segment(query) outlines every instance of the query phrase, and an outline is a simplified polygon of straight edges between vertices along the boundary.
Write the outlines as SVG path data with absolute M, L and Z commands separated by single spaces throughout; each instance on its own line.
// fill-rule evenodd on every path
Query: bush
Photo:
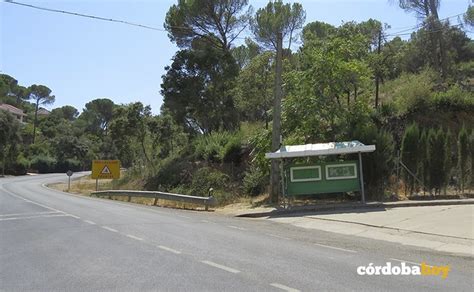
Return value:
M 147 178 L 145 185 L 145 189 L 150 190 L 169 191 L 174 188 L 181 184 L 185 183 L 189 183 L 192 171 L 193 165 L 189 161 L 189 157 L 185 157 L 181 156 L 175 157 L 172 156 L 164 160 L 162 164 L 159 168 L 157 172 L 154 176 Z
M 200 196 L 207 196 L 210 188 L 214 188 L 214 193 L 219 193 L 223 191 L 228 185 L 230 181 L 229 176 L 223 173 L 218 170 L 208 167 L 204 167 L 199 169 L 194 173 L 191 185 L 191 190 L 193 195 Z
M 213 133 L 206 135 L 199 136 L 195 141 L 195 153 L 198 159 L 201 159 L 210 162 L 218 163 L 223 162 L 229 162 L 240 163 L 242 148 L 241 138 L 238 133 L 222 132 L 213 132 Z
M 66 172 L 69 170 L 76 172 L 82 170 L 81 162 L 75 159 L 65 159 L 67 160 L 59 161 L 57 162 L 56 169 L 57 172 Z
M 9 173 L 13 175 L 25 175 L 30 166 L 30 163 L 28 159 L 21 155 L 19 155 L 15 161 L 14 160 L 8 169 L 7 168 L 7 173 Z
M 258 195 L 264 192 L 266 187 L 269 182 L 269 177 L 261 170 L 256 166 L 252 165 L 245 173 L 243 183 L 244 192 L 249 195 L 254 196 Z
M 474 110 L 474 93 L 463 90 L 457 85 L 450 87 L 447 91 L 435 93 L 431 102 L 434 107 L 438 109 L 447 110 L 449 109 L 454 110 Z
M 38 156 L 34 156 L 31 160 L 31 167 L 36 170 L 40 173 L 50 173 L 55 172 L 56 168 L 56 163 L 57 163 L 56 159 L 49 156 L 40 155 Z

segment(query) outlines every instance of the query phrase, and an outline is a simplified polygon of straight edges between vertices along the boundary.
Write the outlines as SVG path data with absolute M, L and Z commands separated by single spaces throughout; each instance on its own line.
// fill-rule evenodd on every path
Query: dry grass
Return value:
M 92 192 L 96 191 L 96 180 L 91 178 L 90 176 L 84 176 L 71 182 L 69 193 L 87 196 L 91 196 Z M 118 181 L 116 180 L 106 179 L 108 180 L 99 180 L 99 190 L 123 189 L 124 190 L 142 190 L 143 186 L 139 181 L 134 180 L 129 183 L 122 185 L 118 188 Z M 194 210 L 204 210 L 204 206 L 188 203 L 176 202 L 158 199 L 156 206 Z M 132 197 L 130 202 L 149 206 L 154 205 L 154 199 L 150 198 L 146 198 Z M 54 184 L 49 184 L 48 187 L 64 192 L 68 192 L 68 183 L 56 183 Z M 128 197 L 124 196 L 113 196 L 109 199 L 128 202 Z M 108 197 L 102 197 L 106 199 Z

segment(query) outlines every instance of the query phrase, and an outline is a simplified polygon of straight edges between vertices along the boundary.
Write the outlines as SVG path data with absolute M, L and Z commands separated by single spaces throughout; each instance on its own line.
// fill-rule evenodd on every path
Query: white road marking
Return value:
M 290 292 L 299 292 L 300 290 L 286 286 L 282 284 L 276 283 L 271 283 L 270 285 L 276 288 Z
M 39 206 L 47 209 L 61 213 L 66 213 L 62 211 L 45 205 L 37 202 L 32 201 L 23 197 L 12 193 L 6 190 L 5 189 L 6 193 L 8 193 L 10 195 L 20 199 L 26 202 L 28 202 Z
M 391 258 L 390 259 L 390 260 L 394 260 L 395 261 L 408 263 L 420 266 L 422 264 L 418 263 L 417 263 L 409 261 L 399 259 Z
M 82 220 L 85 222 L 92 225 L 96 225 L 96 223 L 92 221 L 88 220 Z
M 318 246 L 332 249 L 337 250 L 343 251 L 351 253 L 357 253 L 357 251 L 341 248 L 327 245 L 315 243 L 313 244 Z
M 126 235 L 126 236 L 132 239 L 139 240 L 139 241 L 143 241 L 144 239 L 133 235 L 127 234 Z
M 27 219 L 44 218 L 61 217 L 66 217 L 69 215 L 63 214 L 52 214 L 48 215 L 42 215 L 23 217 L 14 217 L 4 218 L 0 218 L 0 221 L 20 220 Z
M 191 217 L 183 215 L 177 215 L 177 216 L 182 218 L 191 219 Z
M 269 233 L 266 233 L 266 235 L 277 238 L 288 240 L 290 240 L 290 238 L 277 235 Z
M 163 250 L 171 252 L 177 254 L 181 254 L 181 252 L 180 251 L 164 246 L 160 245 L 157 247 Z
M 42 212 L 38 212 L 28 213 L 24 213 L 6 214 L 0 215 L 0 217 L 4 217 L 21 216 L 28 216 L 37 215 L 50 214 L 59 213 L 56 211 L 46 211 Z
M 209 261 L 201 261 L 201 262 L 213 267 L 218 268 L 231 273 L 240 273 L 240 271 L 226 266 L 222 265 Z
M 118 230 L 105 226 L 100 226 L 104 229 L 112 232 L 118 232 Z
M 210 223 L 210 221 L 206 220 L 201 220 L 201 222 L 208 223 Z
M 245 228 L 236 226 L 230 225 L 227 226 L 230 228 L 241 230 L 248 230 Z
M 68 216 L 76 219 L 81 219 L 79 218 L 81 217 L 77 216 L 70 214 L 65 214 Z

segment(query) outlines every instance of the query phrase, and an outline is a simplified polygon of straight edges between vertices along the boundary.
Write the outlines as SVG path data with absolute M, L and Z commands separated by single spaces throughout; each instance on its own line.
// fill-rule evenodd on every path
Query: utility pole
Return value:
M 375 106 L 376 110 L 378 108 L 379 100 L 379 92 L 380 74 L 380 67 L 379 69 L 380 64 L 377 64 L 375 80 L 376 91 L 375 94 Z M 380 59 L 381 48 L 382 30 L 381 28 L 379 31 L 378 37 L 378 41 L 377 52 L 378 59 Z
M 282 92 L 282 34 L 281 32 L 277 34 L 277 49 L 276 56 L 275 77 L 274 100 L 273 114 L 272 133 L 272 145 L 271 152 L 277 151 L 280 147 L 281 141 L 281 102 L 283 93 Z M 278 159 L 272 159 L 271 165 L 270 192 L 271 201 L 274 203 L 279 203 L 280 185 L 280 170 L 279 166 L 280 162 Z

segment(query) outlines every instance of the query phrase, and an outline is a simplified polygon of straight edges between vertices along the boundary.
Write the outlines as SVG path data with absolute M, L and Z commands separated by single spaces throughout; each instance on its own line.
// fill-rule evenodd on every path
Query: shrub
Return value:
M 474 93 L 467 91 L 463 90 L 459 85 L 451 86 L 447 91 L 443 92 L 438 92 L 434 94 L 431 102 L 434 107 L 439 109 L 448 110 L 448 109 L 455 110 L 474 110 Z
M 413 174 L 417 175 L 420 152 L 419 146 L 420 134 L 419 126 L 415 123 L 406 128 L 403 138 L 402 142 L 401 151 L 401 160 Z M 414 177 L 410 173 L 404 169 L 403 172 L 405 181 L 409 189 L 410 195 L 414 190 L 416 185 L 416 181 Z
M 57 162 L 56 167 L 56 171 L 59 172 L 67 172 L 68 170 L 75 171 L 73 172 L 81 171 L 82 167 L 81 166 L 81 162 L 75 159 L 65 159 L 67 160 L 59 161 Z
M 243 180 L 243 188 L 245 193 L 249 195 L 254 196 L 258 195 L 264 192 L 266 187 L 269 182 L 269 177 L 261 170 L 256 166 L 252 165 L 245 173 Z
M 222 132 L 213 132 L 213 133 L 205 135 L 198 137 L 195 142 L 195 153 L 198 159 L 201 159 L 210 162 L 218 163 L 223 162 L 232 162 L 239 163 L 240 161 L 242 149 L 242 144 L 240 135 L 238 133 Z
M 145 185 L 145 189 L 150 190 L 169 191 L 174 188 L 183 183 L 189 183 L 193 166 L 189 161 L 189 157 L 179 156 L 171 156 L 163 161 L 157 172 L 154 176 L 147 178 Z
M 15 175 L 22 175 L 26 174 L 30 166 L 30 161 L 23 156 L 21 155 L 20 154 L 17 158 L 12 164 L 7 171 L 7 172 L 12 174 Z
M 36 170 L 40 173 L 48 173 L 55 172 L 56 164 L 57 162 L 55 158 L 49 156 L 39 155 L 38 156 L 34 156 L 31 160 L 31 167 Z

